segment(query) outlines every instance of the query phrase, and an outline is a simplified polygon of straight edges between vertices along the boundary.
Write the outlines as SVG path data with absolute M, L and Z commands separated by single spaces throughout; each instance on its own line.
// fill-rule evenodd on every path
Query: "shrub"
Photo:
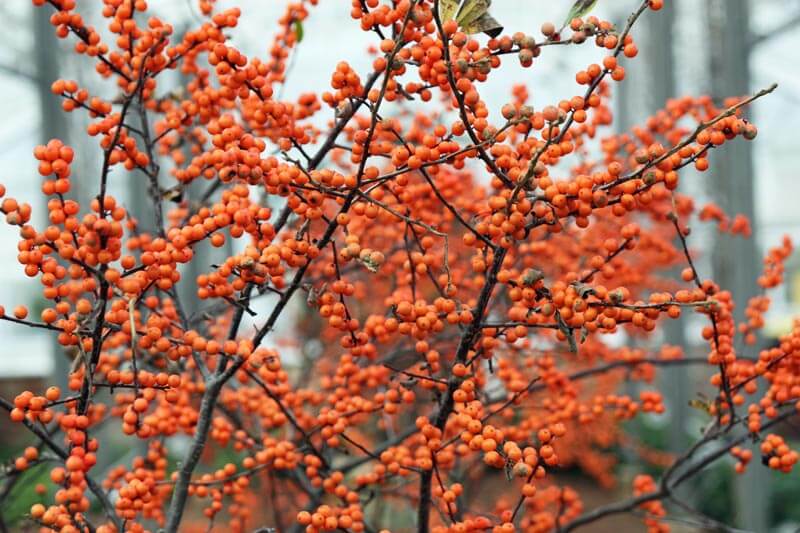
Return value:
M 74 360 L 65 390 L 24 391 L 1 405 L 38 440 L 9 467 L 10 477 L 47 461 L 54 495 L 30 507 L 30 519 L 49 531 L 175 531 L 191 521 L 203 529 L 224 518 L 233 532 L 269 527 L 318 531 L 434 530 L 569 531 L 612 514 L 638 511 L 651 531 L 667 531 L 665 505 L 676 488 L 719 459 L 733 456 L 742 472 L 757 452 L 767 467 L 788 473 L 798 456 L 775 430 L 800 407 L 800 328 L 754 357 L 736 339 L 752 344 L 770 301 L 762 295 L 747 303 L 747 323 L 735 323 L 732 293 L 697 272 L 688 241 L 694 199 L 676 191 L 684 168 L 708 169 L 709 150 L 758 133 L 742 111 L 774 87 L 718 105 L 708 97 L 674 99 L 629 135 L 610 133 L 610 91 L 637 50 L 631 30 L 643 16 L 657 16 L 663 0 L 643 0 L 623 28 L 581 13 L 561 30 L 546 22 L 541 36 L 504 34 L 481 2 L 471 0 L 457 12 L 455 0 L 353 0 L 351 15 L 361 30 L 375 35 L 373 71 L 359 73 L 343 61 L 334 67 L 328 91 L 315 88 L 292 101 L 279 97 L 290 55 L 317 0 L 290 3 L 266 59 L 247 57 L 228 41 L 241 13 L 200 0 L 203 23 L 179 36 L 169 23 L 148 15 L 145 0 L 102 2 L 109 38 L 84 23 L 74 0 L 33 0 L 52 12 L 52 23 L 118 95 L 97 97 L 74 81 L 57 79 L 51 87 L 66 111 L 89 114 L 88 136 L 98 138 L 102 159 L 93 200 L 83 206 L 70 196 L 74 150 L 57 139 L 35 148 L 50 225 L 34 223 L 30 206 L 7 196 L 1 203 L 8 224 L 20 227 L 19 258 L 27 275 L 40 281 L 49 306 L 35 317 L 22 305 L 2 317 L 53 337 Z M 560 473 L 577 467 L 605 488 L 615 483 L 612 448 L 626 445 L 621 422 L 665 408 L 654 378 L 661 367 L 704 365 L 712 371 L 706 402 L 690 398 L 705 419 L 704 432 L 685 453 L 666 458 L 660 478 L 638 474 L 629 500 L 588 510 Z M 505 61 L 529 68 L 538 55 L 565 52 L 573 46 L 597 46 L 601 60 L 574 75 L 582 93 L 534 109 L 523 86 L 508 87 L 511 99 L 500 110 L 486 107 L 480 86 Z M 677 347 L 647 345 L 662 324 L 686 313 L 702 315 L 706 356 L 688 357 Z M 145 179 L 154 217 L 146 220 L 109 193 L 108 180 Z M 97 466 L 113 433 L 131 443 L 146 442 L 146 453 L 104 471 Z M 760 284 L 765 290 L 781 282 L 789 239 L 769 252 Z M 749 234 L 748 222 L 709 206 L 698 213 L 734 233 Z M 222 260 L 212 265 L 206 249 L 232 244 Z M 643 383 L 637 396 L 620 393 L 624 382 Z M 624 333 L 630 344 L 608 341 Z

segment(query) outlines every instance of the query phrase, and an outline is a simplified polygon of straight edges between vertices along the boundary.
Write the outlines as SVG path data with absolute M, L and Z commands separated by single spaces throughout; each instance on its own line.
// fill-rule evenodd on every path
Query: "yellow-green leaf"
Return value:
M 485 14 L 486 14 L 491 4 L 491 0 L 465 0 L 461 6 L 456 17 L 457 23 L 463 28 L 465 28 Z
M 439 16 L 442 23 L 446 22 L 453 19 L 455 15 L 459 5 L 459 0 L 439 0 Z
M 296 19 L 293 24 L 293 29 L 297 42 L 300 43 L 303 39 L 304 35 L 304 31 L 302 22 Z

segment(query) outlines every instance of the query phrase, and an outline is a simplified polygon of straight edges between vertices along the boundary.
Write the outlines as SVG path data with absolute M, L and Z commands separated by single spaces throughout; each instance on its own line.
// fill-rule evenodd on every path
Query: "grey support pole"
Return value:
M 741 321 L 748 300 L 757 293 L 756 279 L 759 271 L 760 255 L 756 240 L 758 233 L 755 212 L 753 151 L 749 143 L 736 139 L 734 145 L 712 153 L 711 163 L 712 193 L 722 209 L 730 215 L 743 214 L 753 222 L 753 237 L 749 239 L 724 235 L 717 236 L 713 255 L 714 277 L 721 287 L 732 291 L 737 305 L 734 316 Z M 747 0 L 709 0 L 707 14 L 710 51 L 710 85 L 712 96 L 718 99 L 746 95 L 751 91 L 749 62 L 750 44 L 749 9 Z M 737 519 L 739 526 L 752 531 L 768 531 L 767 504 L 769 500 L 768 470 L 753 463 L 744 476 L 735 476 L 735 507 L 730 514 Z M 758 348 L 749 346 L 748 351 L 752 355 Z
M 66 114 L 62 109 L 60 97 L 50 91 L 51 83 L 61 76 L 59 60 L 62 54 L 57 53 L 59 43 L 50 20 L 51 11 L 44 8 L 31 6 L 31 19 L 34 38 L 33 51 L 36 70 L 36 90 L 39 102 L 40 120 L 40 142 L 44 144 L 55 137 L 68 144 L 70 135 Z M 54 335 L 51 347 L 51 355 L 54 359 L 53 371 L 54 377 L 53 383 L 66 390 L 70 366 L 70 362 L 63 354 L 62 348 L 58 345 Z M 39 224 L 49 224 L 45 210 L 39 209 Z M 38 192 L 38 184 L 33 188 Z
M 664 107 L 668 99 L 673 98 L 676 92 L 675 69 L 675 55 L 673 47 L 675 31 L 676 9 L 674 2 L 666 2 L 661 11 L 646 19 L 647 29 L 642 51 L 644 63 L 648 69 L 647 92 L 650 96 L 648 107 L 649 112 Z M 670 452 L 679 453 L 686 449 L 688 443 L 686 422 L 689 417 L 687 398 L 690 390 L 689 384 L 690 374 L 688 366 L 675 366 L 662 369 L 662 386 L 667 404 L 667 411 L 669 418 L 668 448 Z M 664 320 L 664 343 L 686 348 L 684 329 L 687 321 L 683 314 L 678 320 Z M 669 274 L 675 279 L 679 279 L 680 267 Z

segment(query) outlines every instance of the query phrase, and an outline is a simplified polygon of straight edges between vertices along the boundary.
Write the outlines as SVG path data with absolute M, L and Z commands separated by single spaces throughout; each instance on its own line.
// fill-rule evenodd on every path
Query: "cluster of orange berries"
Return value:
M 757 280 L 758 285 L 765 289 L 773 288 L 783 283 L 784 276 L 785 262 L 793 251 L 793 245 L 788 236 L 784 236 L 781 245 L 770 249 L 764 259 L 764 272 Z M 738 329 L 745 337 L 745 341 L 752 346 L 756 340 L 755 332 L 763 327 L 765 323 L 765 315 L 770 306 L 770 298 L 764 294 L 751 297 L 745 310 L 746 323 L 739 324 Z
M 89 113 L 90 118 L 104 117 L 112 112 L 112 105 L 98 97 L 93 97 L 89 100 L 89 94 L 87 89 L 78 87 L 77 82 L 73 80 L 64 80 L 58 79 L 51 86 L 51 93 L 58 95 L 63 96 L 62 107 L 66 112 L 70 112 L 78 108 L 85 108 Z M 46 176 L 49 172 L 41 174 Z
M 770 249 L 764 259 L 764 274 L 756 280 L 760 286 L 764 288 L 771 288 L 781 284 L 783 281 L 783 277 L 785 269 L 785 262 L 791 255 L 794 249 L 792 241 L 788 236 L 784 236 L 781 245 Z
M 36 447 L 30 446 L 24 449 L 22 454 L 14 459 L 13 464 L 14 469 L 19 472 L 23 472 L 36 463 L 39 458 L 39 451 Z
M 361 96 L 364 90 L 359 76 L 346 62 L 341 62 L 337 64 L 336 69 L 331 78 L 331 86 L 336 92 L 332 94 L 330 93 L 323 93 L 322 100 L 330 106 L 335 107 L 352 97 Z
M 163 399 L 168 403 L 177 403 L 181 395 L 178 391 L 181 381 L 180 375 L 175 374 L 169 375 L 162 373 L 154 375 L 146 371 L 142 371 L 130 376 L 138 389 L 138 394 L 121 393 L 116 396 L 117 408 L 111 413 L 120 416 L 123 422 L 122 429 L 123 433 L 130 435 L 136 433 L 141 437 L 170 432 L 157 430 L 161 422 L 158 417 L 145 415 L 156 400 L 159 389 L 164 391 Z M 111 385 L 117 382 L 111 370 L 107 379 Z
M 740 235 L 745 238 L 749 238 L 752 234 L 752 230 L 749 219 L 741 214 L 737 214 L 731 221 L 720 207 L 713 203 L 707 203 L 700 211 L 698 216 L 701 221 L 714 220 L 718 222 L 717 229 L 721 232 L 729 232 L 733 235 Z
M 795 371 L 800 357 L 800 336 L 797 331 L 797 324 L 790 334 L 781 337 L 779 345 L 775 348 L 762 350 L 754 367 L 753 375 L 763 376 L 769 384 L 769 389 L 759 402 L 765 413 L 769 418 L 774 418 L 780 405 L 795 402 L 795 406 L 800 410 L 800 378 Z M 756 390 L 749 390 L 750 394 Z
M 791 471 L 800 457 L 797 451 L 791 449 L 785 441 L 783 437 L 775 434 L 768 434 L 760 446 L 760 450 L 762 454 L 762 459 L 769 468 L 787 473 Z
M 604 413 L 607 408 L 612 408 L 613 416 L 619 420 L 624 420 L 632 418 L 639 412 L 641 405 L 626 395 L 621 395 L 610 394 L 596 396 L 592 405 L 581 406 L 580 410 L 581 412 L 579 420 L 585 423 Z
M 84 513 L 68 511 L 64 505 L 53 505 L 46 507 L 42 504 L 38 503 L 32 505 L 30 511 L 31 518 L 35 520 L 48 529 L 68 533 L 78 533 L 82 530 L 76 525 L 82 526 L 85 518 Z M 97 530 L 102 533 L 110 533 L 111 530 L 102 526 Z
M 91 504 L 86 494 L 87 489 L 86 474 L 97 463 L 96 452 L 98 446 L 97 439 L 90 439 L 84 443 L 86 426 L 78 426 L 71 431 L 70 439 L 72 446 L 64 462 L 64 467 L 57 467 L 50 471 L 50 479 L 54 484 L 63 486 L 55 492 L 56 506 L 52 506 L 49 510 L 58 510 L 63 513 L 87 512 Z
M 32 422 L 40 421 L 46 424 L 52 421 L 54 417 L 54 412 L 48 408 L 50 404 L 59 400 L 62 391 L 57 387 L 49 387 L 44 396 L 36 396 L 30 391 L 24 391 L 15 397 L 13 404 L 14 406 L 10 413 L 11 420 L 15 422 L 21 422 L 25 420 Z
M 616 55 L 609 55 L 604 58 L 601 66 L 597 64 L 591 64 L 584 70 L 578 72 L 575 77 L 577 83 L 581 85 L 589 85 L 599 78 L 604 71 L 610 73 L 610 77 L 615 81 L 622 81 L 625 76 L 625 68 L 618 64 Z M 631 35 L 625 37 L 623 50 L 626 57 L 634 57 L 638 52 Z M 617 48 L 617 36 L 610 35 L 602 39 L 602 46 L 611 49 Z
M 662 395 L 656 391 L 642 391 L 640 394 L 641 408 L 643 412 L 661 414 L 665 412 L 665 408 Z
M 749 463 L 752 459 L 753 455 L 752 451 L 749 449 L 744 449 L 738 446 L 732 447 L 730 452 L 733 457 L 737 459 L 737 461 L 734 467 L 736 472 L 740 474 L 744 473 Z
M 0 211 L 5 215 L 5 219 L 8 224 L 22 226 L 30 220 L 32 211 L 30 204 L 24 203 L 20 204 L 13 198 L 4 198 L 0 204 Z M 6 190 L 4 185 L 0 184 L 0 198 L 5 197 Z
M 332 531 L 343 529 L 359 532 L 364 531 L 365 527 L 363 522 L 364 518 L 364 514 L 359 505 L 355 504 L 351 504 L 350 506 L 342 508 L 326 505 L 322 505 L 316 508 L 315 512 L 301 511 L 297 516 L 297 522 L 302 525 L 306 526 L 306 533 L 318 533 L 322 531 Z
M 357 475 L 355 481 L 356 486 L 360 488 L 369 485 L 374 485 L 378 486 L 391 476 L 407 476 L 411 475 L 415 466 L 415 461 L 408 448 L 404 446 L 402 447 L 391 447 L 381 453 L 379 457 L 380 462 L 374 466 L 370 472 Z
M 525 513 L 515 512 L 517 502 L 503 498 L 499 499 L 494 510 L 499 517 L 499 524 L 492 527 L 493 533 L 510 533 L 521 530 L 542 533 L 554 530 L 579 516 L 583 510 L 583 505 L 581 499 L 576 491 L 568 486 L 544 485 L 537 493 L 535 498 L 525 498 L 524 503 Z
M 34 150 L 34 157 L 40 161 L 39 166 L 39 171 L 40 175 L 45 176 L 55 175 L 56 179 L 45 181 L 42 187 L 43 192 L 48 195 L 69 193 L 70 187 L 70 183 L 68 179 L 70 175 L 70 166 L 74 157 L 74 152 L 71 147 L 64 145 L 59 139 L 53 139 L 46 145 L 37 146 Z
M 107 489 L 117 489 L 119 497 L 115 503 L 116 512 L 125 520 L 134 521 L 138 515 L 148 519 L 160 520 L 164 518 L 161 507 L 164 500 L 169 494 L 170 487 L 162 482 L 166 479 L 167 465 L 166 450 L 162 444 L 152 440 L 145 455 L 135 457 L 131 463 L 131 468 L 127 468 L 123 465 L 119 465 L 113 468 L 103 482 L 103 487 Z
M 666 511 L 662 503 L 656 500 L 651 500 L 641 504 L 640 507 L 645 513 L 644 523 L 647 527 L 649 533 L 667 533 L 671 530 L 670 526 L 659 519 L 666 517 Z M 647 475 L 637 475 L 633 482 L 633 492 L 634 496 L 640 496 L 657 491 L 658 486 L 651 476 Z

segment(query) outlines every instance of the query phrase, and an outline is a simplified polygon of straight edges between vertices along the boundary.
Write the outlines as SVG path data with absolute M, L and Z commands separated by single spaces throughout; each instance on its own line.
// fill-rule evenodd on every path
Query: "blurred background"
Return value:
M 628 77 L 615 87 L 615 128 L 622 131 L 642 122 L 672 96 L 710 94 L 716 99 L 747 94 L 777 82 L 779 90 L 757 102 L 747 113 L 760 129 L 755 143 L 737 142 L 712 154 L 712 168 L 703 174 L 684 171 L 680 191 L 694 196 L 698 207 L 713 200 L 731 217 L 740 213 L 752 218 L 753 239 L 718 235 L 715 224 L 693 221 L 690 241 L 702 276 L 712 277 L 735 294 L 740 310 L 754 293 L 764 251 L 778 244 L 785 233 L 800 241 L 800 189 L 797 185 L 800 144 L 796 128 L 800 119 L 800 73 L 796 54 L 800 44 L 800 0 L 667 0 L 661 13 L 646 13 L 633 32 L 640 50 L 639 58 L 624 63 Z M 49 87 L 56 78 L 73 79 L 96 95 L 113 98 L 113 83 L 98 80 L 88 59 L 71 53 L 72 39 L 58 40 L 49 21 L 50 9 L 34 9 L 29 0 L 0 1 L 0 18 L 6 22 L 0 52 L 0 180 L 11 194 L 34 207 L 34 221 L 43 219 L 45 210 L 32 148 L 56 136 L 74 147 L 77 154 L 73 172 L 78 200 L 93 196 L 100 165 L 96 140 L 85 135 L 87 120 L 83 113 L 65 114 Z M 753 466 L 745 476 L 735 476 L 729 463 L 710 470 L 683 494 L 704 513 L 751 531 L 797 531 L 800 526 L 800 475 L 783 476 Z M 365 51 L 375 36 L 359 30 L 349 19 L 350 1 L 325 0 L 311 10 L 282 95 L 291 99 L 303 92 L 326 90 L 336 62 L 344 59 L 361 73 L 371 70 L 372 57 Z M 530 69 L 520 69 L 513 58 L 506 60 L 502 75 L 495 74 L 481 92 L 493 110 L 511 99 L 511 84 L 526 83 L 536 109 L 579 92 L 573 73 L 602 58 L 602 51 L 590 44 L 545 50 Z M 3 322 L 0 326 L 0 394 L 10 398 L 24 388 L 38 388 L 42 380 L 63 379 L 68 365 L 46 334 Z M 692 391 L 703 389 L 706 375 L 675 367 L 664 374 L 669 414 L 638 419 L 630 427 L 632 437 L 655 450 L 679 451 L 698 433 L 699 419 L 685 401 Z M 287 0 L 219 0 L 219 9 L 237 5 L 243 10 L 240 26 L 231 31 L 233 43 L 248 56 L 265 55 Z M 559 27 L 573 0 L 493 0 L 492 12 L 510 34 L 516 31 L 537 35 L 542 22 L 552 21 Z M 17 231 L 3 224 L 0 234 L 0 305 L 28 304 L 36 317 L 41 307 L 38 284 L 27 279 L 16 258 Z M 789 328 L 791 318 L 800 308 L 800 263 L 794 258 L 787 264 L 787 284 L 769 293 L 774 301 L 760 346 L 766 346 Z M 663 335 L 650 341 L 656 347 L 664 343 L 683 346 L 689 355 L 703 355 L 699 332 L 704 322 L 689 317 L 670 323 Z M 151 12 L 174 25 L 177 34 L 200 23 L 194 0 L 149 0 Z M 143 176 L 112 172 L 110 187 L 113 195 L 145 210 Z M 622 25 L 639 0 L 599 0 L 593 14 Z M 629 491 L 626 474 L 636 459 L 620 454 L 619 491 L 595 491 L 586 501 L 588 508 Z M 101 2 L 81 1 L 78 8 L 86 20 L 102 29 Z M 0 434 L 0 463 L 12 455 L 20 435 Z M 28 508 L 15 504 L 13 509 L 1 509 L 6 524 L 13 524 Z M 638 520 L 618 523 L 623 530 L 641 530 Z M 696 531 L 698 526 L 675 524 L 677 530 Z M 800 431 L 788 428 L 793 441 L 800 437 Z M 322 111 L 320 120 L 330 120 L 330 112 Z

